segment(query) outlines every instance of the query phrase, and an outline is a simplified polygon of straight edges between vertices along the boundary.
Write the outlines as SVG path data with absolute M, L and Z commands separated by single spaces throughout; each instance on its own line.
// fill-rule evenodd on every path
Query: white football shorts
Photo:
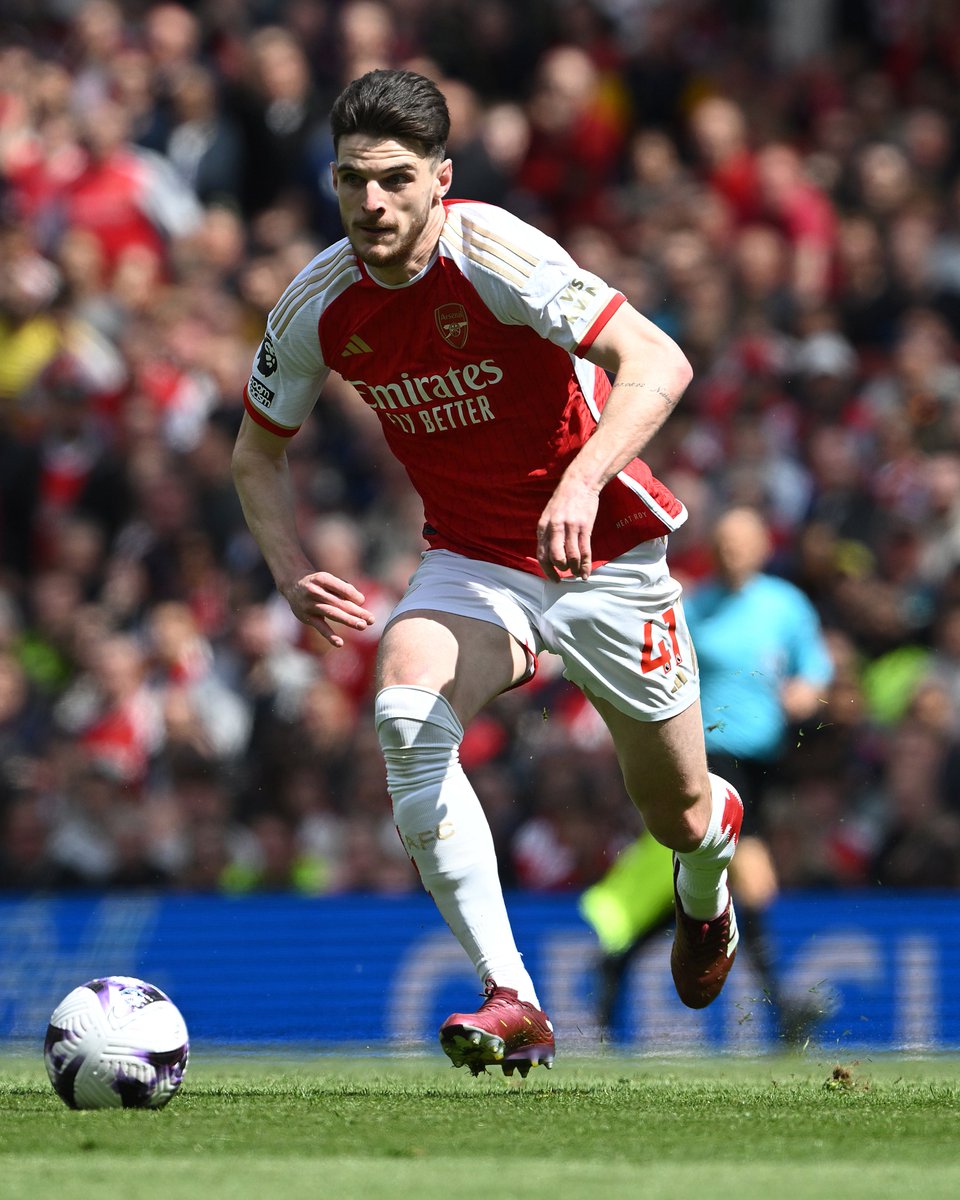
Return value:
M 696 657 L 681 606 L 681 585 L 670 575 L 666 561 L 667 538 L 646 540 L 626 554 L 595 570 L 587 580 L 565 580 L 557 583 L 520 570 L 472 559 L 446 550 L 427 550 L 390 619 L 411 610 L 433 610 L 484 620 L 501 626 L 526 648 L 532 667 L 543 650 L 557 654 L 563 662 L 565 678 L 638 720 L 658 721 L 682 712 L 700 696 Z

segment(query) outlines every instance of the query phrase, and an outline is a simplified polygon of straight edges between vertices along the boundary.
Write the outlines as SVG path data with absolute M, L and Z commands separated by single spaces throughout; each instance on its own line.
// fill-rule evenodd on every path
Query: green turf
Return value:
M 0 1055 L 0 1196 L 5 1200 L 101 1199 L 230 1200 L 319 1198 L 416 1200 L 611 1200 L 616 1197 L 674 1200 L 782 1200 L 923 1197 L 935 1200 L 960 1197 L 960 1061 L 954 1058 L 836 1060 L 809 1054 L 769 1059 L 658 1060 L 624 1056 L 559 1059 L 555 1071 L 534 1070 L 525 1082 L 453 1071 L 441 1056 L 333 1058 L 308 1054 L 284 1059 L 257 1054 L 218 1056 L 195 1048 L 184 1089 L 164 1111 L 70 1112 L 51 1091 L 37 1056 Z

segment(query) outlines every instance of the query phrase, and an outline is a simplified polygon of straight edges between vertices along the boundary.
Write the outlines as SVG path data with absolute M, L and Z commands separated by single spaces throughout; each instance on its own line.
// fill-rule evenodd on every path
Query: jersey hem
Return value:
M 546 581 L 550 581 L 536 557 L 523 556 L 506 553 L 491 546 L 484 549 L 471 549 L 439 536 L 426 537 L 428 551 L 446 551 L 464 558 L 529 574 Z M 643 535 L 620 547 L 611 547 L 614 552 L 591 559 L 591 571 L 596 570 L 614 561 L 643 543 L 669 536 L 673 529 L 661 522 L 659 529 L 648 533 L 644 530 Z M 561 581 L 574 579 L 572 571 L 561 574 Z

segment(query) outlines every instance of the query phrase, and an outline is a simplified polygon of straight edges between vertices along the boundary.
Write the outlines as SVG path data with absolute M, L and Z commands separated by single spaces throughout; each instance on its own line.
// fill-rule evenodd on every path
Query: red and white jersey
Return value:
M 368 272 L 345 239 L 323 251 L 290 284 L 271 313 L 245 394 L 246 411 L 258 424 L 284 437 L 295 434 L 314 406 L 329 371 L 338 371 L 377 414 L 390 448 L 404 466 L 424 505 L 428 545 L 537 574 L 536 524 L 566 467 L 595 429 L 611 387 L 607 373 L 584 358 L 600 330 L 624 301 L 624 296 L 578 266 L 554 240 L 498 207 L 457 200 L 446 204 L 446 218 L 434 257 L 416 277 L 400 285 L 383 285 Z M 595 567 L 675 528 L 687 517 L 684 507 L 638 458 L 603 488 L 592 540 Z

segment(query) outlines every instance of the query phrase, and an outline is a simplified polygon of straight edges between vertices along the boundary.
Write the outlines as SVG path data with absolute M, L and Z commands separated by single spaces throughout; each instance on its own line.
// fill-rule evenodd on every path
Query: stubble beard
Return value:
M 391 245 L 365 243 L 359 239 L 350 238 L 354 251 L 364 264 L 377 269 L 391 269 L 405 266 L 412 258 L 429 220 L 429 209 L 417 222 L 412 224 L 400 240 Z

